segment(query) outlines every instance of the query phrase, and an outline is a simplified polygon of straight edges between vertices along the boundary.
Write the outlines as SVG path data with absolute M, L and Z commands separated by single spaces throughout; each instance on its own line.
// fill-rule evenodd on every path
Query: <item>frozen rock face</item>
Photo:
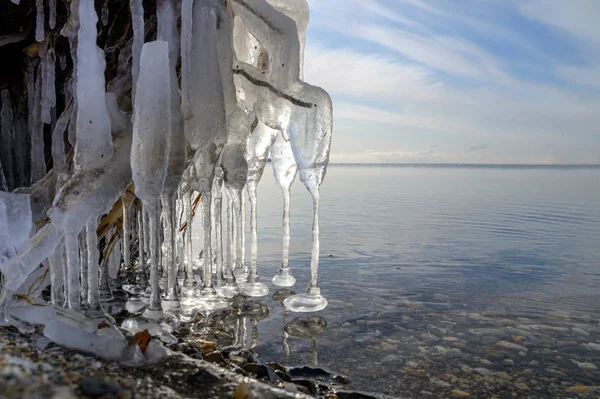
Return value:
M 226 281 L 233 284 L 232 277 L 255 297 L 268 294 L 268 287 L 259 284 L 257 272 L 257 187 L 271 153 L 274 177 L 282 189 L 284 208 L 282 277 L 288 276 L 290 186 L 298 174 L 314 198 L 313 247 L 309 295 L 317 295 L 319 189 L 326 173 L 332 134 L 332 102 L 326 92 L 303 81 L 304 48 L 309 14 L 306 0 L 160 0 L 156 2 L 156 23 L 145 24 L 150 10 L 144 10 L 142 0 L 129 0 L 133 35 L 127 32 L 115 45 L 97 27 L 106 25 L 111 36 L 113 11 L 104 1 L 100 24 L 93 0 L 71 0 L 66 19 L 60 13 L 68 10 L 51 0 L 36 2 L 35 38 L 39 43 L 29 53 L 26 65 L 27 115 L 22 115 L 14 87 L 2 87 L 0 117 L 0 190 L 14 190 L 21 182 L 34 183 L 8 193 L 0 192 L 0 269 L 3 276 L 1 302 L 15 293 L 30 293 L 23 284 L 37 279 L 41 264 L 51 272 L 43 284 L 51 283 L 52 306 L 42 305 L 35 309 L 18 308 L 2 315 L 26 322 L 46 324 L 45 334 L 57 343 L 110 358 L 135 363 L 136 351 L 124 355 L 124 338 L 115 330 L 77 317 L 81 309 L 103 314 L 102 306 L 123 264 L 138 274 L 133 293 L 142 293 L 137 302 L 149 302 L 146 317 L 162 315 L 159 281 L 159 265 L 168 272 L 166 301 L 177 302 L 177 269 L 186 258 L 186 298 L 195 296 L 194 254 L 191 247 L 192 214 L 204 225 L 204 300 L 214 304 L 220 300 L 212 287 L 212 261 L 223 269 L 223 245 L 211 245 L 211 238 L 222 242 L 220 205 L 224 188 L 231 200 L 228 216 L 229 266 Z M 250 276 L 244 271 L 245 210 L 244 187 L 249 195 L 252 230 Z M 176 255 L 177 236 L 185 230 L 185 256 Z M 65 24 L 59 31 L 71 48 L 56 45 L 57 25 Z M 146 296 L 148 262 L 151 274 L 150 301 Z M 98 264 L 103 265 L 103 278 L 99 280 Z M 154 37 L 156 27 L 156 41 L 145 43 L 146 38 Z M 183 206 L 175 206 L 178 192 Z M 137 198 L 125 201 L 125 192 Z M 132 202 L 139 209 L 130 211 Z

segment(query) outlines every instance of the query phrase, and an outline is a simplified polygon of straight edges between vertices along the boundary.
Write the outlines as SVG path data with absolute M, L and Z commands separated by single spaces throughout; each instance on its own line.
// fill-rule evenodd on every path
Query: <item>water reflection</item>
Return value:
M 317 316 L 311 317 L 299 317 L 284 325 L 283 330 L 283 346 L 285 357 L 285 363 L 289 362 L 290 350 L 287 340 L 289 336 L 300 338 L 309 338 L 311 341 L 311 366 L 316 368 L 318 364 L 317 343 L 317 336 L 325 331 L 327 324 L 326 320 L 323 317 Z

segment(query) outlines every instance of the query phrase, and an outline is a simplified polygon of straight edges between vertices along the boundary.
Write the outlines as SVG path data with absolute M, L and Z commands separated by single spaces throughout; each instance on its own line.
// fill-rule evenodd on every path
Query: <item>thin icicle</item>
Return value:
M 49 47 L 47 53 L 46 63 L 47 71 L 46 69 L 45 83 L 47 90 L 47 96 L 48 106 L 53 109 L 56 105 L 56 92 L 55 83 L 56 61 L 55 50 L 51 47 Z
M 66 109 L 65 109 L 57 121 L 52 134 L 52 154 L 54 170 L 59 173 L 67 173 L 68 171 L 65 152 L 64 141 L 64 134 L 72 113 L 72 106 L 70 106 Z
M 185 121 L 190 117 L 190 90 L 191 58 L 193 14 L 193 0 L 183 0 L 181 10 L 181 52 L 182 96 L 182 110 Z
M 2 160 L 2 164 L 0 165 L 5 171 L 6 184 L 9 189 L 13 189 L 16 185 L 17 176 L 15 172 L 14 161 L 16 149 L 14 145 L 14 133 L 11 100 L 10 92 L 6 89 L 2 89 L 1 94 L 2 107 L 0 111 L 1 128 L 0 133 L 0 160 Z
M 79 255 L 78 232 L 69 231 L 65 233 L 65 246 L 67 262 L 67 284 L 68 306 L 71 310 L 77 311 L 81 310 L 80 295 L 80 272 Z
M 108 0 L 105 0 L 101 11 L 101 19 L 103 26 L 107 26 L 108 25 L 109 13 L 108 4 Z
M 87 302 L 88 300 L 90 310 L 99 310 L 100 306 L 99 279 L 99 255 L 97 235 L 96 232 L 98 224 L 97 220 L 97 216 L 91 216 L 86 225 L 86 235 L 88 264 L 88 272 L 87 277 L 88 293 Z
M 34 97 L 34 104 L 32 113 L 31 138 L 31 182 L 34 183 L 43 178 L 46 173 L 46 168 L 44 150 L 43 123 L 41 119 L 41 112 L 42 108 L 41 104 L 42 100 L 42 77 L 41 70 L 41 66 L 38 70 L 37 77 L 35 80 L 35 90 L 31 93 Z
M 65 261 L 64 258 L 64 247 L 61 242 L 57 247 L 53 255 L 49 258 L 50 270 L 51 292 L 51 303 L 56 306 L 63 306 L 65 298 L 63 290 L 63 265 Z
M 193 259 L 192 236 L 192 193 L 190 189 L 183 194 L 183 203 L 184 215 L 186 223 L 186 228 L 184 232 L 184 261 L 186 272 L 184 283 L 184 286 L 189 287 L 193 287 L 195 284 L 193 269 Z
M 56 0 L 49 0 L 49 27 L 54 30 L 56 23 Z
M 67 65 L 66 64 L 66 55 L 62 54 L 60 55 L 59 56 L 59 63 L 61 71 L 63 71 L 65 70 Z
M 130 7 L 133 25 L 133 45 L 132 56 L 133 60 L 132 69 L 132 97 L 135 98 L 136 87 L 140 66 L 141 53 L 145 40 L 144 10 L 142 0 L 130 0 Z
M 6 192 L 8 191 L 8 187 L 4 173 L 1 163 L 0 164 L 0 191 L 4 191 Z
M 44 34 L 45 36 L 44 29 L 44 9 L 43 0 L 36 0 L 36 8 L 37 12 L 36 17 L 36 26 L 35 37 L 36 41 L 41 42 L 44 40 Z
M 81 292 L 81 300 L 83 304 L 88 303 L 88 269 L 89 261 L 87 243 L 86 232 L 85 230 L 80 233 L 79 238 L 80 262 L 80 270 Z
M 41 121 L 46 124 L 51 124 L 51 103 L 50 99 L 51 99 L 50 89 L 54 87 L 54 82 L 50 83 L 49 80 L 50 71 L 49 54 L 48 56 L 49 39 L 42 42 L 39 53 L 40 59 L 40 67 L 42 78 L 41 107 Z
M 122 207 L 123 217 L 122 221 L 123 243 L 123 263 L 126 270 L 130 267 L 130 228 L 129 213 L 129 209 L 126 204 L 125 199 L 126 198 L 122 198 Z
M 148 287 L 148 278 L 146 272 L 146 262 L 145 245 L 144 212 L 141 208 L 137 211 L 138 243 L 138 268 L 139 284 L 140 288 L 145 289 Z

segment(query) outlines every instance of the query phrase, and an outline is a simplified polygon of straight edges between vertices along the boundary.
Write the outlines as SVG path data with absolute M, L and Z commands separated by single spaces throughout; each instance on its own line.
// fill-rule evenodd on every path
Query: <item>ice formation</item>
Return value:
M 144 329 L 168 343 L 176 339 L 170 334 L 198 312 L 206 313 L 230 305 L 234 295 L 265 296 L 270 288 L 258 278 L 258 186 L 271 154 L 273 174 L 282 192 L 284 206 L 282 232 L 282 264 L 272 283 L 291 287 L 296 281 L 289 266 L 290 242 L 290 187 L 298 174 L 313 198 L 313 244 L 310 264 L 311 278 L 306 294 L 277 296 L 290 311 L 316 311 L 328 305 L 318 286 L 319 234 L 319 188 L 326 173 L 332 134 L 332 103 L 326 91 L 302 81 L 308 10 L 306 0 L 158 0 L 156 6 L 156 26 L 146 23 L 142 0 L 129 0 L 133 37 L 112 47 L 100 42 L 98 27 L 110 26 L 113 13 L 108 0 L 96 7 L 92 0 L 71 1 L 67 19 L 57 17 L 57 0 L 48 1 L 48 21 L 44 14 L 44 2 L 36 0 L 35 39 L 39 44 L 39 54 L 29 56 L 26 63 L 27 116 L 16 113 L 15 92 L 3 87 L 0 100 L 0 266 L 2 290 L 0 316 L 12 323 L 45 324 L 44 334 L 56 343 L 134 364 L 141 354 L 128 347 L 110 314 L 125 308 L 132 314 L 120 327 L 133 333 Z M 17 295 L 42 264 L 49 268 L 50 305 L 34 297 L 35 306 L 24 305 Z M 192 248 L 191 223 L 201 223 L 203 234 L 202 248 Z M 129 271 L 136 279 L 122 287 L 129 297 L 126 303 L 113 284 Z M 256 325 L 265 309 L 240 309 L 240 316 Z M 246 265 L 246 200 L 250 203 L 250 263 Z M 71 49 L 59 49 L 54 42 L 59 34 L 67 39 Z M 201 276 L 195 276 L 194 263 L 202 265 Z M 112 327 L 99 329 L 98 317 Z M 73 340 L 64 338 L 73 331 Z

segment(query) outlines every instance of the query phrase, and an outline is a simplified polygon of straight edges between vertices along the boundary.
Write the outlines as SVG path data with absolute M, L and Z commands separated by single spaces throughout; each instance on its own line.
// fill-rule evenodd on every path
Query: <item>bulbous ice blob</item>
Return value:
M 77 39 L 77 52 L 78 62 L 76 70 L 77 76 L 77 138 L 74 157 L 76 168 L 87 170 L 103 167 L 112 159 L 113 152 L 110 119 L 105 99 L 105 79 L 104 75 L 105 65 L 104 52 L 96 46 L 97 32 L 96 26 L 98 19 L 92 1 L 79 1 L 79 16 L 80 24 Z
M 133 142 L 131 156 L 131 166 L 136 195 L 143 200 L 154 201 L 161 195 L 167 172 L 170 138 L 172 128 L 171 119 L 171 87 L 169 65 L 168 43 L 163 41 L 157 41 L 144 44 L 141 55 L 141 61 L 134 107 L 133 126 Z
M 222 80 L 218 61 L 217 38 L 217 0 L 207 0 L 193 2 L 192 19 L 192 26 L 187 26 L 182 44 L 182 55 L 185 59 L 186 70 L 187 76 L 182 80 L 183 106 L 185 125 L 185 136 L 193 151 L 210 146 L 214 138 L 221 130 L 225 123 L 225 118 Z M 190 17 L 182 15 L 186 20 Z M 191 35 L 187 32 L 191 27 Z

